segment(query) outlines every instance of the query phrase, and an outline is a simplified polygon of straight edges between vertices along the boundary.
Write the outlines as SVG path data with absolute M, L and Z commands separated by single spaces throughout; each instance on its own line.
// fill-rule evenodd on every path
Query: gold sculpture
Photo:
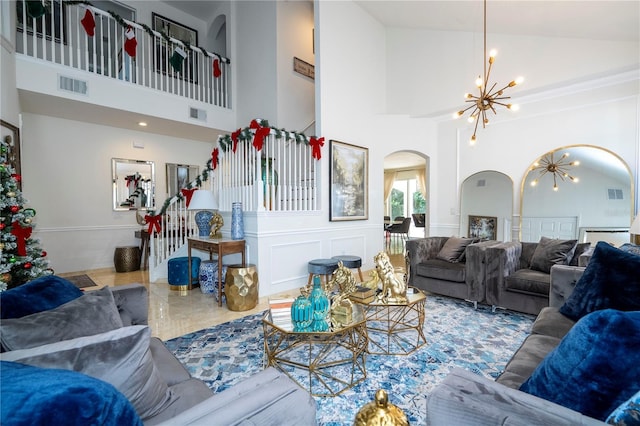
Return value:
M 335 329 L 339 329 L 350 323 L 352 319 L 353 304 L 348 296 L 355 291 L 357 286 L 351 270 L 343 265 L 343 261 L 339 261 L 337 269 L 333 272 L 332 277 L 328 282 L 325 291 L 328 295 L 337 284 L 340 293 L 333 297 L 330 310 L 331 314 L 331 321 L 332 325 Z
M 365 287 L 371 289 L 376 289 L 377 291 L 378 285 L 379 281 L 380 283 L 380 278 L 376 270 L 372 270 L 369 274 L 369 280 L 361 283 L 360 286 Z
M 209 234 L 210 239 L 221 239 L 222 237 L 220 230 L 223 227 L 224 223 L 223 217 L 216 211 L 213 215 L 209 223 L 211 227 L 210 236 Z
M 409 422 L 403 411 L 395 405 L 388 402 L 388 394 L 383 390 L 377 390 L 374 401 L 366 404 L 358 411 L 354 421 L 354 426 L 408 426 Z
M 407 299 L 406 295 L 407 291 L 407 284 L 405 280 L 399 280 L 394 271 L 394 268 L 386 252 L 379 252 L 374 258 L 374 262 L 376 265 L 376 270 L 382 282 L 382 292 L 377 295 L 377 301 L 385 303 L 407 303 Z

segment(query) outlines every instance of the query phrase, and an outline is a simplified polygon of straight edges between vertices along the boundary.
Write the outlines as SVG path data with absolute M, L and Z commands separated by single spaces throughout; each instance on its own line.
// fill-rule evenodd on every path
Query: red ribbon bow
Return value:
M 32 228 L 30 227 L 23 228 L 18 221 L 14 221 L 12 224 L 11 234 L 16 237 L 17 248 L 17 252 L 19 256 L 27 256 L 26 245 L 26 240 L 31 236 L 32 232 Z
M 216 147 L 212 152 L 212 166 L 214 170 L 216 169 L 219 162 L 219 149 Z
M 160 221 L 162 217 L 161 215 L 152 216 L 148 215 L 145 215 L 144 219 L 146 224 L 147 222 L 149 225 L 148 229 L 148 233 L 151 234 L 155 227 L 155 232 L 160 232 L 161 230 L 161 225 Z
M 319 138 L 311 137 L 310 141 L 310 145 L 312 148 L 312 157 L 318 160 L 322 159 L 321 158 L 321 148 L 324 144 L 324 137 Z
M 181 191 L 182 195 L 186 198 L 186 206 L 188 209 L 192 196 L 193 196 L 193 192 L 198 188 L 182 188 Z
M 233 146 L 232 150 L 234 154 L 235 153 L 237 148 L 238 139 L 241 132 L 241 127 L 234 132 L 232 132 L 231 137 L 231 138 L 233 142 Z
M 261 151 L 264 142 L 264 138 L 270 134 L 270 127 L 263 127 L 258 123 L 256 119 L 253 119 L 250 124 L 250 128 L 256 130 L 254 138 L 253 145 L 257 151 Z

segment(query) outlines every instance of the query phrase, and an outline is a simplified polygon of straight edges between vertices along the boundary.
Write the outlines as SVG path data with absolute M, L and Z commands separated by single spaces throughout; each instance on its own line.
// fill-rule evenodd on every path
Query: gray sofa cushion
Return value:
M 505 281 L 506 287 L 509 291 L 514 291 L 533 294 L 548 295 L 550 286 L 550 275 L 546 273 L 529 269 L 521 269 L 508 276 Z
M 180 397 L 170 392 L 168 386 L 161 378 L 153 361 L 149 347 L 150 331 L 147 326 L 132 326 L 121 328 L 104 333 L 43 345 L 35 348 L 12 351 L 1 354 L 0 359 L 46 368 L 56 368 L 77 371 L 110 383 L 123 393 L 132 404 L 143 421 L 157 414 L 170 404 L 173 398 Z
M 542 361 L 559 343 L 561 339 L 555 337 L 533 334 L 526 338 L 522 345 L 510 360 L 504 371 L 496 380 L 498 382 L 510 388 L 517 389 L 530 377 L 533 372 Z
M 86 293 L 80 297 L 50 310 L 36 313 L 19 318 L 3 320 L 0 326 L 0 338 L 3 347 L 7 350 L 26 349 L 50 343 L 101 333 L 122 327 L 123 324 L 109 287 Z
M 461 282 L 465 282 L 465 263 L 454 263 L 438 259 L 430 259 L 426 261 L 418 264 L 416 274 L 420 276 L 448 281 Z
M 530 269 L 537 270 L 549 274 L 551 267 L 555 264 L 568 264 L 572 257 L 576 247 L 577 240 L 566 240 L 552 239 L 542 236 L 533 254 Z
M 531 334 L 538 334 L 555 337 L 560 339 L 564 337 L 573 326 L 575 322 L 560 313 L 558 308 L 554 307 L 546 307 L 541 310 L 532 327 Z
M 442 248 L 438 253 L 437 258 L 443 260 L 450 262 L 459 262 L 459 259 L 462 257 L 467 246 L 473 242 L 473 239 L 469 238 L 450 237 L 446 242 Z

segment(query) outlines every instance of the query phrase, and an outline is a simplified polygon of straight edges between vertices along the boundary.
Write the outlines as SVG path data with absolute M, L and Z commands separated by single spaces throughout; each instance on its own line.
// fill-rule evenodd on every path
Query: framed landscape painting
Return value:
M 477 216 L 469 215 L 468 228 L 468 236 L 471 238 L 481 238 L 487 240 L 496 240 L 497 230 L 497 217 Z
M 368 149 L 335 140 L 330 140 L 330 221 L 364 220 L 368 219 Z

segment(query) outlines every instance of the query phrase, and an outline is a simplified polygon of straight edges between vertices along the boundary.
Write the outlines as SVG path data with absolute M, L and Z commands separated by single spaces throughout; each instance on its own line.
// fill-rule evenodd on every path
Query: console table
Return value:
M 217 254 L 218 268 L 218 306 L 222 306 L 222 260 L 224 255 L 237 253 L 241 253 L 242 257 L 242 265 L 245 266 L 245 240 L 215 239 L 193 237 L 188 239 L 188 270 L 191 271 L 191 256 L 192 248 L 209 252 L 209 260 L 213 260 L 213 254 Z M 192 288 L 192 274 L 189 272 L 189 288 Z

